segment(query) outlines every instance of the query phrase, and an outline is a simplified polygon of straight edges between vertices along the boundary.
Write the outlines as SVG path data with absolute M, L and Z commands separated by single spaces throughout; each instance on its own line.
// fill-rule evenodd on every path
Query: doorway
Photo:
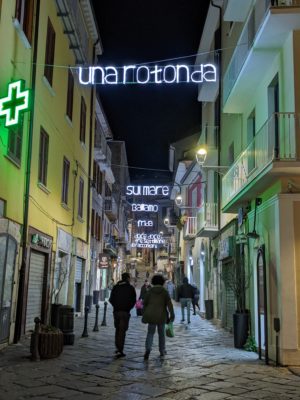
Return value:
M 280 158 L 279 145 L 279 90 L 278 75 L 276 75 L 268 87 L 268 115 L 269 119 L 268 132 L 268 137 L 269 149 L 268 155 L 272 158 L 276 159 Z
M 267 305 L 267 294 L 266 273 L 265 250 L 265 246 L 263 245 L 258 249 L 257 258 L 257 311 L 258 333 L 258 353 L 260 359 L 264 358 L 267 365 L 268 363 L 268 328 Z

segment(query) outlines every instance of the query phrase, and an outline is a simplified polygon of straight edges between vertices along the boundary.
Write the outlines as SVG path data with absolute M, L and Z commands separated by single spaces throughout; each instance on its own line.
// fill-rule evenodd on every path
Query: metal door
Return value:
M 258 320 L 258 351 L 260 360 L 264 356 L 266 365 L 268 362 L 268 329 L 267 306 L 267 293 L 266 274 L 265 251 L 265 246 L 263 245 L 258 249 L 257 260 L 257 294 L 258 300 L 257 304 Z
M 81 299 L 82 285 L 83 265 L 84 260 L 80 258 L 76 259 L 75 275 L 75 279 L 74 298 L 74 307 L 76 312 L 80 312 L 81 310 Z
M 26 323 L 26 331 L 34 329 L 34 318 L 37 317 L 42 318 L 42 308 L 44 285 L 44 278 L 46 259 L 46 255 L 42 253 L 31 251 L 30 260 L 29 272 L 28 293 L 27 300 Z

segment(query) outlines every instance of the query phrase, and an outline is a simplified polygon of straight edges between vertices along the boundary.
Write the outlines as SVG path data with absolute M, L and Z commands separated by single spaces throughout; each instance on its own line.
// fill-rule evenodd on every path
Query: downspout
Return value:
M 219 88 L 218 103 L 219 123 L 219 127 L 217 136 L 218 166 L 221 166 L 220 161 L 221 141 L 220 137 L 221 133 L 221 91 L 222 87 L 221 83 L 222 73 L 222 51 L 220 48 L 219 55 Z M 221 221 L 221 178 L 219 173 L 218 175 L 218 231 L 220 231 Z M 218 37 L 220 45 L 222 45 L 222 7 L 218 5 L 214 4 L 213 0 L 211 0 L 211 5 L 214 7 L 219 9 L 219 37 Z
M 31 167 L 32 153 L 33 133 L 35 102 L 35 88 L 37 64 L 38 40 L 40 8 L 40 0 L 37 0 L 36 7 L 34 42 L 32 74 L 31 78 L 32 86 L 31 113 L 28 142 L 26 167 L 25 178 L 24 208 L 22 236 L 22 256 L 21 267 L 19 273 L 19 279 L 18 294 L 15 329 L 14 339 L 14 343 L 16 343 L 20 340 L 22 333 L 22 324 L 25 312 L 25 305 L 24 301 L 25 293 L 26 270 L 28 253 L 27 244 L 27 237 L 29 213 L 29 197 L 30 189 Z

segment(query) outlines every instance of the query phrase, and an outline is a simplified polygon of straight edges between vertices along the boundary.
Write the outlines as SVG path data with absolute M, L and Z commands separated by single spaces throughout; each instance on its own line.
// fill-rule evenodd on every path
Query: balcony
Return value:
M 107 156 L 107 142 L 100 124 L 98 120 L 95 126 L 95 136 L 94 151 L 94 155 L 95 161 L 99 162 L 101 161 L 105 161 Z
M 117 204 L 114 198 L 106 195 L 104 205 L 104 210 L 106 214 L 110 221 L 114 222 L 117 218 L 118 214 L 118 209 Z
M 218 204 L 216 203 L 204 203 L 202 207 L 200 209 L 197 216 L 197 235 L 203 237 L 213 237 L 218 231 Z
M 104 237 L 104 251 L 110 253 L 111 255 L 115 255 L 117 254 L 116 247 L 116 241 L 114 236 L 107 234 L 105 234 Z
M 222 208 L 223 212 L 237 212 L 238 208 L 261 193 L 276 181 L 279 177 L 286 176 L 296 176 L 300 174 L 300 162 L 298 161 L 299 153 L 297 149 L 296 137 L 299 137 L 300 132 L 299 121 L 299 115 L 294 113 L 275 113 L 265 123 L 248 146 L 239 156 L 232 166 L 222 179 Z
M 183 229 L 184 229 L 184 239 L 191 239 L 195 237 L 197 233 L 197 217 L 187 217 L 187 219 Z
M 236 46 L 234 53 L 224 75 L 223 94 L 223 113 L 241 113 L 248 99 L 248 93 L 253 91 L 253 87 L 257 87 L 261 79 L 261 73 L 271 65 L 283 45 L 292 31 L 300 29 L 300 0 L 278 0 L 279 6 L 271 7 L 271 1 L 268 0 L 264 1 L 257 1 L 254 7 L 248 17 Z

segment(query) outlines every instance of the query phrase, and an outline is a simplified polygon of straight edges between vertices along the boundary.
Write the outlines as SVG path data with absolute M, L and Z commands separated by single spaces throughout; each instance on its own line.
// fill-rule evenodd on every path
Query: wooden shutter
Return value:
M 55 32 L 51 22 L 49 18 L 48 17 L 47 33 L 46 44 L 45 59 L 45 63 L 44 74 L 51 86 L 52 86 L 53 80 L 53 66 L 54 62 L 55 44 Z
M 85 143 L 85 139 L 86 121 L 86 105 L 83 97 L 81 97 L 81 106 L 80 123 L 80 140 L 81 142 Z
M 74 85 L 74 78 L 70 68 L 68 70 L 68 81 L 67 98 L 66 113 L 68 117 L 72 120 L 73 108 L 73 103 Z

